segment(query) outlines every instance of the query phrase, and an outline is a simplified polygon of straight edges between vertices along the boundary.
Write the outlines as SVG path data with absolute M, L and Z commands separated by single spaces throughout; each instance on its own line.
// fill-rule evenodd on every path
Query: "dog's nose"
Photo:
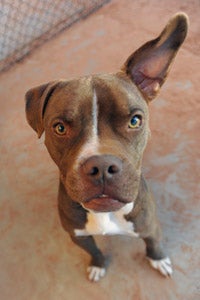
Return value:
M 95 155 L 97 156 L 92 156 L 85 161 L 82 166 L 83 173 L 91 180 L 95 180 L 95 182 L 102 182 L 107 180 L 112 179 L 122 171 L 122 161 L 118 158 L 114 156 L 110 155 Z

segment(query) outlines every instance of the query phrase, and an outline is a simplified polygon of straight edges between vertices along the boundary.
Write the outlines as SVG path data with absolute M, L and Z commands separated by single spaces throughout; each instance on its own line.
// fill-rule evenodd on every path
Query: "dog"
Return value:
M 161 230 L 156 214 L 156 205 L 141 171 L 142 157 L 150 134 L 148 107 L 149 102 L 155 98 L 164 82 L 178 50 L 186 37 L 188 25 L 188 18 L 186 14 L 180 12 L 172 17 L 158 37 L 144 44 L 129 57 L 119 72 L 112 74 L 102 74 L 87 76 L 75 79 L 53 81 L 31 89 L 26 94 L 26 115 L 28 123 L 37 132 L 39 139 L 45 131 L 45 144 L 50 155 L 60 170 L 60 178 L 58 198 L 58 210 L 63 228 L 68 232 L 73 242 L 86 251 L 91 257 L 91 262 L 87 270 L 89 280 L 97 281 L 106 274 L 107 265 L 105 256 L 97 246 L 93 236 L 123 234 L 144 239 L 146 247 L 146 255 L 152 267 L 156 269 L 165 276 L 170 276 L 173 271 L 171 260 L 163 251 Z

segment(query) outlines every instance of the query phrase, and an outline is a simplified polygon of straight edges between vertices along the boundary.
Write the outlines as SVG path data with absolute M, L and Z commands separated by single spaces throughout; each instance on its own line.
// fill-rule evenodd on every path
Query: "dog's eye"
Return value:
M 137 129 L 137 128 L 141 127 L 142 123 L 142 116 L 138 114 L 134 115 L 131 119 L 129 123 L 129 128 L 133 129 Z
M 54 126 L 54 131 L 55 129 L 56 134 L 61 135 L 65 135 L 66 133 L 66 128 L 64 124 L 63 123 L 59 123 Z

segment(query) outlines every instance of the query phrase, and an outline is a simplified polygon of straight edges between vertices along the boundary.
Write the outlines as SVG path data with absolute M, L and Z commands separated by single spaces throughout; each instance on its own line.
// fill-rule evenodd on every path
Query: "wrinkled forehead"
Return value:
M 133 109 L 142 109 L 146 114 L 147 110 L 147 104 L 138 89 L 130 79 L 126 76 L 121 76 L 117 74 L 115 75 L 106 74 L 104 75 L 93 76 L 93 84 L 94 90 L 98 100 L 99 110 L 104 109 L 104 111 L 113 111 L 120 112 L 120 114 L 125 115 L 129 114 Z
M 120 112 L 121 115 L 128 115 L 132 109 L 140 109 L 147 113 L 147 105 L 145 101 L 135 85 L 129 79 L 119 75 L 106 74 L 104 75 L 99 75 L 84 77 L 69 81 L 61 81 L 51 97 L 45 111 L 45 118 L 53 117 L 51 115 L 56 115 L 67 114 L 68 118 L 71 119 L 78 114 L 82 112 L 89 113 L 94 109 L 94 105 L 97 106 L 99 113 L 104 112 L 104 113 L 113 112 Z

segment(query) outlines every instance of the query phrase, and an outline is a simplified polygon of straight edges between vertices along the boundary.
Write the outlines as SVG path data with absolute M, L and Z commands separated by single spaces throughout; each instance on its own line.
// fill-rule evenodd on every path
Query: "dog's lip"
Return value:
M 118 197 L 112 195 L 106 194 L 99 194 L 95 195 L 92 197 L 89 198 L 84 202 L 87 203 L 94 200 L 95 199 L 105 199 L 103 200 L 108 199 L 112 199 L 119 202 L 125 203 L 128 202 Z
M 85 209 L 87 209 L 99 212 L 103 212 L 116 211 L 123 207 L 126 203 L 125 201 L 118 199 L 116 199 L 111 196 L 104 194 L 100 194 L 102 195 L 94 196 L 93 198 L 89 199 L 82 204 Z

